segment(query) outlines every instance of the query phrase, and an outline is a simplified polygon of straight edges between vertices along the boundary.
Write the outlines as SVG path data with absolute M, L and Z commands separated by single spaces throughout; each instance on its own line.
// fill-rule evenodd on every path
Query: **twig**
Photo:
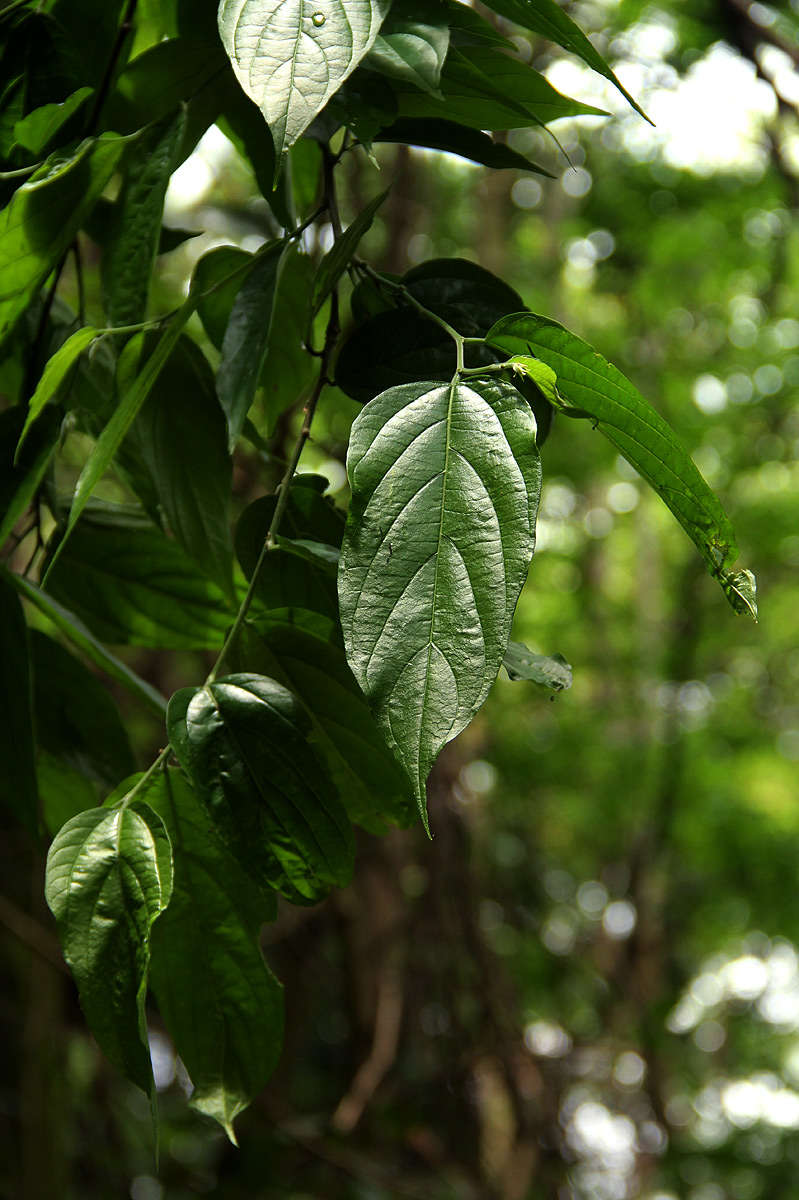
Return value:
M 368 1056 L 358 1069 L 348 1091 L 341 1099 L 331 1119 L 333 1128 L 342 1133 L 350 1133 L 359 1121 L 367 1105 L 396 1059 L 402 1020 L 403 1000 L 401 973 L 395 965 L 386 964 L 379 979 L 376 1011 L 372 1046 Z

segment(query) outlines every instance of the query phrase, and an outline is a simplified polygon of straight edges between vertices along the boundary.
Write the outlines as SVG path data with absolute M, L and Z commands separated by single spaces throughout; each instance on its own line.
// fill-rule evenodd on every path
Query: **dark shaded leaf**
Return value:
M 0 574 L 0 710 L 3 715 L 0 721 L 0 756 L 2 760 L 3 782 L 0 792 L 8 810 L 34 835 L 38 832 L 38 798 L 33 735 L 31 674 L 29 663 L 28 633 L 22 606 L 18 596 L 6 577 Z
M 376 213 L 388 194 L 387 191 L 375 197 L 336 240 L 319 265 L 313 287 L 311 302 L 312 316 L 317 314 L 355 255 L 360 241 L 371 225 Z
M 503 143 L 496 142 L 478 129 L 473 129 L 455 122 L 439 119 L 403 119 L 379 131 L 374 140 L 378 142 L 399 143 L 445 151 L 494 169 L 511 169 L 528 171 L 552 178 L 552 173 Z

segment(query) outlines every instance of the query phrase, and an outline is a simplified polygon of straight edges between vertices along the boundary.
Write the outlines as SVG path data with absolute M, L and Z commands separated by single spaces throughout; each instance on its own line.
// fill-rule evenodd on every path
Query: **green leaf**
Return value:
M 144 131 L 127 156 L 124 181 L 115 206 L 115 230 L 102 259 L 102 280 L 109 323 L 113 326 L 137 324 L 145 319 L 152 271 L 159 244 L 165 194 L 172 173 L 178 164 L 178 155 L 186 124 L 185 108 Z
M 308 300 L 314 280 L 314 266 L 309 256 L 302 253 L 299 247 L 293 244 L 287 247 L 278 277 L 268 346 L 260 378 L 264 410 L 263 425 L 265 434 L 271 435 L 280 415 L 303 400 L 310 389 L 316 370 L 314 359 L 308 353 L 303 342 L 308 323 Z
M 42 417 L 15 461 L 15 454 L 23 426 L 24 412 L 20 406 L 0 412 L 0 524 L 0 548 L 5 544 L 18 522 L 28 510 L 38 491 L 58 447 L 62 419 L 53 411 Z
M 179 546 L 154 528 L 128 528 L 85 518 L 77 525 L 60 557 L 57 550 L 51 556 L 48 571 L 48 590 L 57 601 L 71 609 L 103 642 L 169 649 L 217 648 L 234 618 L 222 592 L 196 568 Z
M 243 90 L 259 106 L 270 129 L 278 160 L 303 132 L 369 50 L 390 7 L 390 0 L 346 0 L 329 4 L 293 3 L 287 9 L 282 0 L 221 0 L 218 17 L 221 38 Z
M 291 693 L 271 679 L 250 673 L 230 676 L 198 689 L 185 689 L 171 698 L 167 720 L 170 742 L 207 808 L 214 826 L 243 868 L 258 882 L 267 884 L 297 903 L 315 903 L 333 886 L 347 884 L 352 873 L 354 851 L 352 829 L 326 769 L 308 751 L 307 740 L 312 728 L 310 720 Z
M 229 448 L 233 450 L 240 435 L 246 417 L 252 404 L 268 348 L 275 296 L 285 248 L 284 241 L 277 241 L 259 258 L 254 259 L 253 265 L 239 289 L 228 320 L 222 345 L 222 357 L 217 376 L 217 386 L 220 403 L 227 419 Z
M 367 405 L 353 424 L 347 465 L 353 496 L 342 548 L 339 587 L 342 626 L 349 664 L 388 742 L 414 781 L 417 804 L 426 823 L 425 778 L 441 748 L 468 724 L 493 685 L 507 647 L 514 610 L 532 555 L 541 477 L 532 412 L 516 390 L 504 382 L 480 382 L 470 386 L 454 380 L 448 385 L 418 383 L 390 389 Z
M 213 371 L 196 343 L 184 334 L 146 400 L 130 433 L 149 472 L 160 503 L 174 537 L 209 577 L 233 600 L 233 551 L 229 515 L 233 465 L 227 449 L 226 424 L 215 390 Z M 131 342 L 120 360 L 120 375 L 128 349 L 135 355 L 137 347 Z
M 208 92 L 216 97 L 216 115 L 226 94 L 225 77 L 230 74 L 226 58 L 219 44 L 201 37 L 177 37 L 160 42 L 146 50 L 127 65 L 117 79 L 115 88 L 103 110 L 105 123 L 125 134 L 169 117 L 181 103 Z
M 390 822 L 408 826 L 415 814 L 412 785 L 391 754 L 348 667 L 342 646 L 319 631 L 273 615 L 249 622 L 242 631 L 236 650 L 236 667 L 268 675 L 291 690 L 313 723 L 312 747 L 323 757 L 351 820 L 375 834 L 386 832 Z
M 486 335 L 490 344 L 509 354 L 533 354 L 555 372 L 561 412 L 589 418 L 662 498 L 702 554 L 711 573 L 725 586 L 730 577 L 727 570 L 738 555 L 733 529 L 718 500 L 667 423 L 623 375 L 585 342 L 556 322 L 533 314 L 522 313 L 502 318 Z M 736 608 L 734 587 L 728 598 Z
M 0 346 L 7 340 L 20 317 L 73 241 L 84 220 L 102 193 L 126 146 L 126 141 L 113 134 L 103 134 L 99 138 L 85 140 L 69 158 L 59 153 L 51 155 L 36 173 L 17 189 L 8 205 L 0 211 Z
M 198 296 L 197 310 L 205 332 L 216 349 L 221 351 L 225 333 L 232 308 L 242 284 L 242 275 L 233 274 L 239 270 L 243 273 L 248 263 L 252 261 L 253 255 L 234 246 L 221 246 L 213 249 L 201 257 L 194 268 L 190 290 Z
M 134 383 L 121 399 L 110 420 L 103 430 L 79 476 L 73 497 L 66 531 L 48 568 L 49 573 L 72 532 L 95 487 L 111 464 L 117 451 L 175 347 L 183 328 L 196 307 L 196 298 L 191 294 L 174 316 Z
M 744 569 L 736 572 L 730 572 L 723 576 L 721 580 L 723 588 L 730 604 L 736 612 L 742 614 L 749 613 L 756 622 L 758 618 L 757 593 L 757 585 L 755 576 L 751 571 Z
M 515 49 L 514 44 L 495 29 L 489 21 L 470 7 L 455 0 L 445 0 L 445 11 L 450 30 L 451 44 L 456 46 L 491 45 L 500 46 L 511 50 Z
M 166 710 L 166 701 L 156 690 L 108 650 L 75 615 L 33 584 L 19 576 L 0 569 L 0 579 L 9 582 L 24 598 L 28 600 L 91 661 L 112 678 L 121 684 L 147 706 L 155 714 L 162 717 Z
M 426 0 L 425 4 L 416 0 L 395 0 L 392 8 L 363 64 L 366 67 L 400 79 L 434 94 L 438 93 L 441 72 L 449 46 L 449 30 L 446 8 Z
M 511 169 L 528 171 L 552 178 L 552 173 L 503 143 L 496 142 L 478 129 L 472 129 L 452 121 L 437 119 L 402 119 L 379 131 L 374 140 L 378 142 L 399 143 L 449 152 L 476 163 L 495 169 Z
M 432 118 L 452 121 L 479 129 L 510 129 L 548 123 L 565 116 L 588 115 L 607 116 L 605 111 L 563 96 L 540 74 L 520 61 L 492 47 L 474 46 L 459 50 L 453 47 L 448 56 L 441 78 L 442 101 L 413 89 L 398 88 L 399 114 L 400 118 Z
M 257 939 L 261 923 L 270 914 L 261 893 L 241 871 L 216 834 L 203 807 L 179 771 L 171 770 L 156 775 L 145 792 L 146 801 L 164 821 L 174 851 L 174 885 L 170 905 L 154 927 L 152 938 L 151 981 L 161 1015 L 194 1086 L 190 1103 L 195 1109 L 217 1120 L 234 1143 L 233 1120 L 264 1087 L 277 1062 L 282 1044 L 283 1018 L 282 989 L 264 962 Z
M 36 761 L 36 774 L 43 822 L 49 834 L 53 837 L 64 824 L 79 813 L 96 806 L 99 799 L 96 785 L 86 776 L 57 757 L 39 748 Z
M 46 363 L 44 370 L 30 402 L 27 417 L 18 444 L 15 458 L 19 456 L 21 448 L 33 423 L 47 404 L 53 400 L 71 368 L 95 338 L 99 336 L 99 331 L 91 327 L 82 327 L 75 331 Z
M 32 631 L 31 652 L 35 722 L 38 746 L 67 768 L 72 768 L 107 791 L 135 770 L 135 763 L 126 731 L 117 708 L 110 694 L 93 673 L 57 642 L 40 631 Z
M 606 61 L 562 7 L 554 0 L 487 0 L 488 7 L 510 20 L 546 37 L 558 45 L 580 57 L 586 64 L 612 82 L 637 112 L 652 124 L 647 115 L 620 82 Z
M 312 316 L 317 314 L 354 257 L 361 239 L 371 226 L 375 215 L 389 192 L 385 191 L 373 199 L 358 215 L 336 241 L 320 262 L 314 282 L 311 301 Z
M 145 1006 L 151 927 L 168 903 L 171 889 L 171 857 L 167 832 L 161 819 L 147 806 L 136 803 L 128 807 L 91 809 L 72 818 L 55 837 L 48 856 L 45 889 L 46 899 L 55 917 L 65 957 L 78 987 L 81 1005 L 92 1033 L 109 1060 L 146 1093 L 153 1094 L 153 1080 L 146 1034 Z
M 514 355 L 506 361 L 514 376 L 520 375 L 524 378 L 530 379 L 552 405 L 557 406 L 563 402 L 557 390 L 557 375 L 546 363 L 529 355 Z
M 503 658 L 503 664 L 510 680 L 516 681 L 520 680 L 531 681 L 556 692 L 568 689 L 572 684 L 572 668 L 565 658 L 559 654 L 548 656 L 537 654 L 521 643 L 511 641 Z
M 29 662 L 28 633 L 22 606 L 8 578 L 0 575 L 0 709 L 3 715 L 0 721 L 0 757 L 3 775 L 2 795 L 8 810 L 35 836 L 38 832 L 38 800 L 33 735 L 31 676 Z
M 91 88 L 83 87 L 73 93 L 63 102 L 46 104 L 38 107 L 14 125 L 14 135 L 18 144 L 34 156 L 38 156 L 44 153 L 60 130 L 83 105 L 92 92 Z

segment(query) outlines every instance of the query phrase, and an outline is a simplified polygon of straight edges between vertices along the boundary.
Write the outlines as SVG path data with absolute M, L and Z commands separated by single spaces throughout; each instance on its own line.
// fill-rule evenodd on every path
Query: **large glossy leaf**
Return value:
M 29 664 L 28 635 L 22 605 L 10 582 L 0 575 L 0 720 L 0 758 L 3 780 L 0 792 L 7 808 L 29 831 L 36 833 L 38 829 L 38 798 L 35 767 L 33 735 L 31 676 Z
M 541 476 L 532 413 L 511 385 L 480 381 L 470 386 L 454 380 L 449 384 L 418 383 L 390 389 L 366 406 L 353 425 L 347 461 L 353 496 L 342 549 L 339 583 L 341 620 L 348 660 L 388 742 L 414 781 L 417 802 L 425 820 L 425 781 L 440 748 L 465 727 L 484 700 L 497 675 L 508 643 L 515 605 L 532 557 Z
M 172 532 L 182 547 L 220 588 L 233 600 L 232 560 L 233 550 L 229 517 L 232 464 L 227 448 L 226 423 L 215 391 L 213 371 L 195 341 L 183 336 L 155 384 L 130 431 L 137 449 L 150 473 L 154 489 Z M 128 349 L 135 355 L 137 346 L 131 344 L 120 359 L 120 377 Z
M 168 711 L 169 741 L 206 806 L 214 826 L 244 869 L 258 882 L 269 885 L 297 903 L 315 903 L 333 886 L 347 884 L 352 871 L 354 851 L 352 829 L 328 772 L 309 751 L 307 740 L 312 728 L 308 716 L 290 692 L 269 678 L 249 673 L 230 676 L 199 689 L 184 689 L 171 698 Z
M 384 833 L 391 821 L 406 826 L 414 815 L 411 784 L 392 756 L 351 673 L 340 642 L 287 619 L 277 619 L 277 615 L 250 622 L 243 631 L 235 655 L 239 668 L 268 675 L 292 690 L 313 723 L 313 747 L 323 756 L 351 820 L 374 833 Z
M 71 244 L 82 223 L 102 193 L 127 144 L 114 134 L 105 134 L 96 139 L 87 139 L 69 156 L 55 153 L 15 192 L 11 201 L 0 213 L 0 346 L 9 337 L 17 321 L 51 271 Z
M 432 93 L 438 92 L 440 76 L 449 45 L 449 28 L 446 8 L 430 0 L 394 0 L 393 6 L 364 62 L 364 66 L 403 80 Z
M 172 872 L 169 842 L 163 822 L 152 810 L 135 802 L 129 807 L 92 809 L 77 815 L 64 826 L 53 841 L 47 860 L 46 899 L 56 919 L 66 961 L 73 972 L 88 1025 L 108 1059 L 145 1092 L 152 1092 L 152 1076 L 144 1013 L 152 925 L 169 902 Z
M 315 6 L 304 0 L 220 0 L 218 30 L 242 88 L 260 108 L 270 128 L 278 160 L 283 152 L 296 141 L 372 46 L 391 0 L 334 0 Z
M 164 199 L 171 174 L 177 165 L 186 121 L 185 110 L 181 109 L 142 133 L 127 157 L 124 181 L 115 206 L 114 230 L 102 259 L 102 277 L 109 323 L 113 326 L 134 324 L 145 320 L 152 271 L 159 245 Z
M 374 140 L 378 142 L 399 143 L 449 152 L 468 160 L 495 169 L 513 169 L 533 172 L 552 178 L 552 173 L 505 144 L 496 141 L 479 130 L 442 119 L 414 119 L 410 118 L 397 121 L 379 131 Z
M 166 701 L 156 690 L 107 649 L 82 622 L 77 616 L 35 585 L 18 575 L 0 570 L 0 579 L 6 580 L 70 641 L 78 649 L 91 661 L 108 675 L 121 684 L 160 718 L 166 712 Z
M 31 638 L 31 662 L 33 674 L 35 723 L 38 746 L 67 768 L 73 768 L 108 792 L 121 780 L 135 771 L 135 763 L 126 731 L 117 708 L 109 692 L 92 672 L 55 640 L 38 631 L 33 631 Z
M 236 296 L 225 331 L 222 346 L 222 357 L 217 377 L 219 399 L 227 419 L 230 450 L 234 448 L 253 400 L 267 351 L 281 261 L 286 247 L 284 241 L 276 241 L 252 266 Z
M 626 377 L 585 342 L 556 322 L 533 314 L 520 313 L 502 318 L 487 334 L 490 344 L 511 355 L 533 354 L 555 372 L 562 411 L 590 418 L 661 497 L 701 552 L 712 574 L 719 578 L 735 611 L 753 608 L 751 601 L 738 594 L 747 581 L 735 581 L 727 570 L 738 555 L 733 529 L 721 505 L 669 426 Z
M 48 590 L 55 599 L 75 613 L 97 637 L 108 643 L 175 649 L 214 648 L 220 646 L 233 617 L 221 590 L 203 575 L 178 545 L 154 528 L 128 528 L 86 519 L 78 524 L 55 565 L 48 573 Z
M 645 113 L 621 83 L 606 61 L 562 7 L 554 0 L 487 0 L 488 7 L 510 20 L 546 37 L 580 57 L 584 62 L 613 83 L 635 109 L 648 120 Z
M 151 981 L 161 1015 L 194 1086 L 190 1102 L 194 1108 L 218 1121 L 234 1142 L 233 1121 L 263 1087 L 275 1067 L 282 1044 L 283 1018 L 282 989 L 265 963 L 257 941 L 261 922 L 274 913 L 264 896 L 245 875 L 215 833 L 205 809 L 179 771 L 170 770 L 155 776 L 144 797 L 163 820 L 173 846 L 174 882 L 171 903 L 152 931 Z

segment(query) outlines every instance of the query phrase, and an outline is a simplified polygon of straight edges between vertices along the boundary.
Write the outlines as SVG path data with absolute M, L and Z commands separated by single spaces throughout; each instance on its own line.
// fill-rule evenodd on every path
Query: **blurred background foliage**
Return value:
M 799 558 L 799 234 L 799 5 L 726 0 L 583 0 L 567 5 L 657 123 L 653 130 L 561 52 L 514 33 L 517 48 L 558 85 L 614 114 L 557 123 L 563 153 L 541 132 L 511 133 L 509 142 L 551 168 L 557 179 L 477 169 L 443 155 L 377 146 L 379 165 L 350 155 L 342 200 L 347 218 L 390 182 L 393 189 L 364 246 L 366 258 L 394 272 L 435 256 L 466 256 L 508 279 L 533 310 L 562 320 L 623 369 L 676 428 L 734 519 L 744 562 L 759 575 L 761 624 L 734 617 L 668 512 L 588 424 L 557 419 L 543 452 L 545 478 L 537 555 L 518 610 L 516 635 L 538 651 L 563 653 L 574 666 L 574 688 L 552 701 L 529 685 L 500 680 L 476 723 L 443 755 L 431 782 L 432 844 L 418 830 L 361 840 L 355 883 L 316 909 L 286 911 L 263 933 L 267 956 L 288 990 L 286 1051 L 270 1088 L 239 1121 L 240 1150 L 185 1106 L 186 1078 L 152 1012 L 152 1042 L 163 1119 L 160 1168 L 154 1166 L 146 1099 L 113 1075 L 85 1031 L 21 837 L 10 832 L 0 845 L 4 1046 L 0 1195 L 7 1197 L 274 1200 L 483 1200 L 788 1200 L 799 1192 L 799 611 L 795 581 Z M 217 242 L 256 248 L 270 233 L 270 214 L 234 147 L 213 128 L 171 183 L 167 223 L 206 231 L 161 258 L 155 307 L 173 307 L 198 257 Z M 304 466 L 327 475 L 336 498 L 347 503 L 343 456 L 355 404 L 334 390 L 324 399 Z M 266 452 L 240 456 L 235 482 L 241 505 L 273 486 L 292 420 L 281 418 Z M 168 692 L 197 676 L 196 655 L 132 655 L 137 669 Z M 144 764 L 163 734 L 120 695 Z M 294 170 L 313 203 L 314 148 L 295 151 Z M 86 273 L 88 304 L 99 297 L 98 271 Z

